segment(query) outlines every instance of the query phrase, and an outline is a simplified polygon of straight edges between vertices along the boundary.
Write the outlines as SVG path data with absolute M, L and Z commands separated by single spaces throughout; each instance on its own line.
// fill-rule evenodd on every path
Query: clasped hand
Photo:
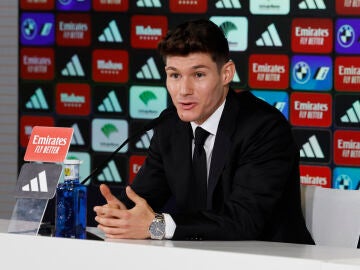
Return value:
M 126 186 L 126 193 L 129 199 L 135 203 L 134 207 L 128 210 L 125 205 L 112 194 L 108 186 L 103 183 L 100 187 L 100 191 L 102 195 L 106 200 L 107 204 L 100 206 L 95 206 L 94 210 L 96 214 L 95 220 L 99 223 L 97 227 L 104 232 L 107 238 L 138 239 L 145 239 L 150 237 L 148 229 L 155 215 L 155 213 L 145 200 L 133 191 L 130 186 Z

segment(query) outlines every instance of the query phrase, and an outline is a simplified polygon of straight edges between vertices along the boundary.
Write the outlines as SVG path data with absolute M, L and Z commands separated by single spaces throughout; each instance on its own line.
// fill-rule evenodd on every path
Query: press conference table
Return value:
M 305 270 L 320 269 L 360 269 L 360 250 L 325 246 L 315 246 L 253 241 L 176 241 L 136 240 L 118 240 L 104 239 L 104 241 L 56 238 L 45 236 L 36 236 L 13 234 L 7 233 L 7 220 L 0 220 L 0 252 L 1 264 L 9 269 L 66 269 L 95 269 L 100 270 L 113 268 L 120 269 L 172 269 L 198 269 L 202 270 L 219 269 L 277 269 Z M 102 233 L 95 228 L 88 228 L 88 231 L 103 238 Z

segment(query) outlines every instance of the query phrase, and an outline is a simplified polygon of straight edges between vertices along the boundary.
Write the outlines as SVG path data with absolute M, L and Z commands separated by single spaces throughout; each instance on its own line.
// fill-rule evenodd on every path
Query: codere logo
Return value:
M 136 77 L 136 78 L 141 79 L 157 79 L 157 80 L 161 79 L 161 77 L 156 65 L 153 57 L 150 57 L 146 62 L 141 68 L 141 70 L 137 72 Z
M 48 104 L 41 88 L 37 88 L 35 91 L 35 92 L 30 98 L 25 105 L 26 109 L 43 110 L 48 110 L 49 108 Z
M 114 90 L 113 90 L 108 93 L 107 97 L 104 98 L 101 104 L 97 108 L 99 112 L 121 112 L 123 111 L 116 95 Z
M 220 0 L 215 3 L 215 7 L 219 9 L 240 9 L 242 7 L 241 4 L 239 0 Z
M 139 0 L 136 2 L 136 6 L 139 7 L 154 8 L 152 7 L 158 8 L 162 6 L 160 1 L 158 0 Z
M 72 56 L 70 60 L 66 65 L 66 67 L 62 69 L 61 74 L 62 76 L 71 77 L 84 77 L 85 75 L 85 73 L 80 62 L 79 58 L 77 54 L 76 54 Z
M 115 20 L 112 20 L 105 29 L 104 29 L 102 34 L 98 37 L 98 41 L 100 42 L 119 43 L 123 42 L 123 41 L 122 37 Z
M 262 33 L 260 38 L 256 41 L 256 45 L 259 46 L 271 46 L 280 47 L 283 45 L 277 30 L 274 23 L 271 23 L 267 28 L 267 30 Z
M 305 158 L 303 157 L 310 158 L 325 158 L 324 154 L 315 135 L 312 135 L 305 144 L 303 144 L 301 149 L 300 150 L 300 157 Z
M 298 4 L 299 9 L 326 9 L 326 6 L 323 0 L 304 0 Z
M 121 177 L 114 161 L 115 160 L 111 160 L 98 176 L 97 179 L 100 182 L 111 182 L 120 183 L 122 182 L 122 178 Z

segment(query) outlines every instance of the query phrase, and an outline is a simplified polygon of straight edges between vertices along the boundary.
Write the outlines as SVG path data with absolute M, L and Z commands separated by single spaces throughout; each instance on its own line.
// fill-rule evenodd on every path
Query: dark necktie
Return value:
M 193 169 L 195 194 L 196 198 L 194 198 L 197 203 L 196 208 L 201 209 L 206 209 L 207 191 L 207 169 L 206 154 L 203 146 L 205 141 L 209 134 L 208 132 L 200 127 L 197 127 L 195 131 L 195 144 L 193 156 Z

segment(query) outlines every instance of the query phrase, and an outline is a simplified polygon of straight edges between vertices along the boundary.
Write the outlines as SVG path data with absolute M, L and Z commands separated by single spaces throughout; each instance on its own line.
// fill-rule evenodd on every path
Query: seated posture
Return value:
M 221 29 L 209 20 L 202 19 L 183 23 L 168 33 L 158 45 L 158 50 L 164 61 L 166 74 L 166 85 L 174 106 L 162 111 L 162 121 L 155 127 L 147 157 L 132 184 L 115 197 L 106 185 L 101 185 L 100 190 L 108 204 L 94 207 L 99 228 L 110 238 L 194 240 L 257 240 L 313 244 L 313 240 L 306 227 L 301 208 L 299 174 L 299 153 L 293 138 L 291 128 L 288 122 L 278 110 L 246 91 L 236 93 L 229 86 L 235 73 L 235 64 L 230 60 L 228 43 Z

